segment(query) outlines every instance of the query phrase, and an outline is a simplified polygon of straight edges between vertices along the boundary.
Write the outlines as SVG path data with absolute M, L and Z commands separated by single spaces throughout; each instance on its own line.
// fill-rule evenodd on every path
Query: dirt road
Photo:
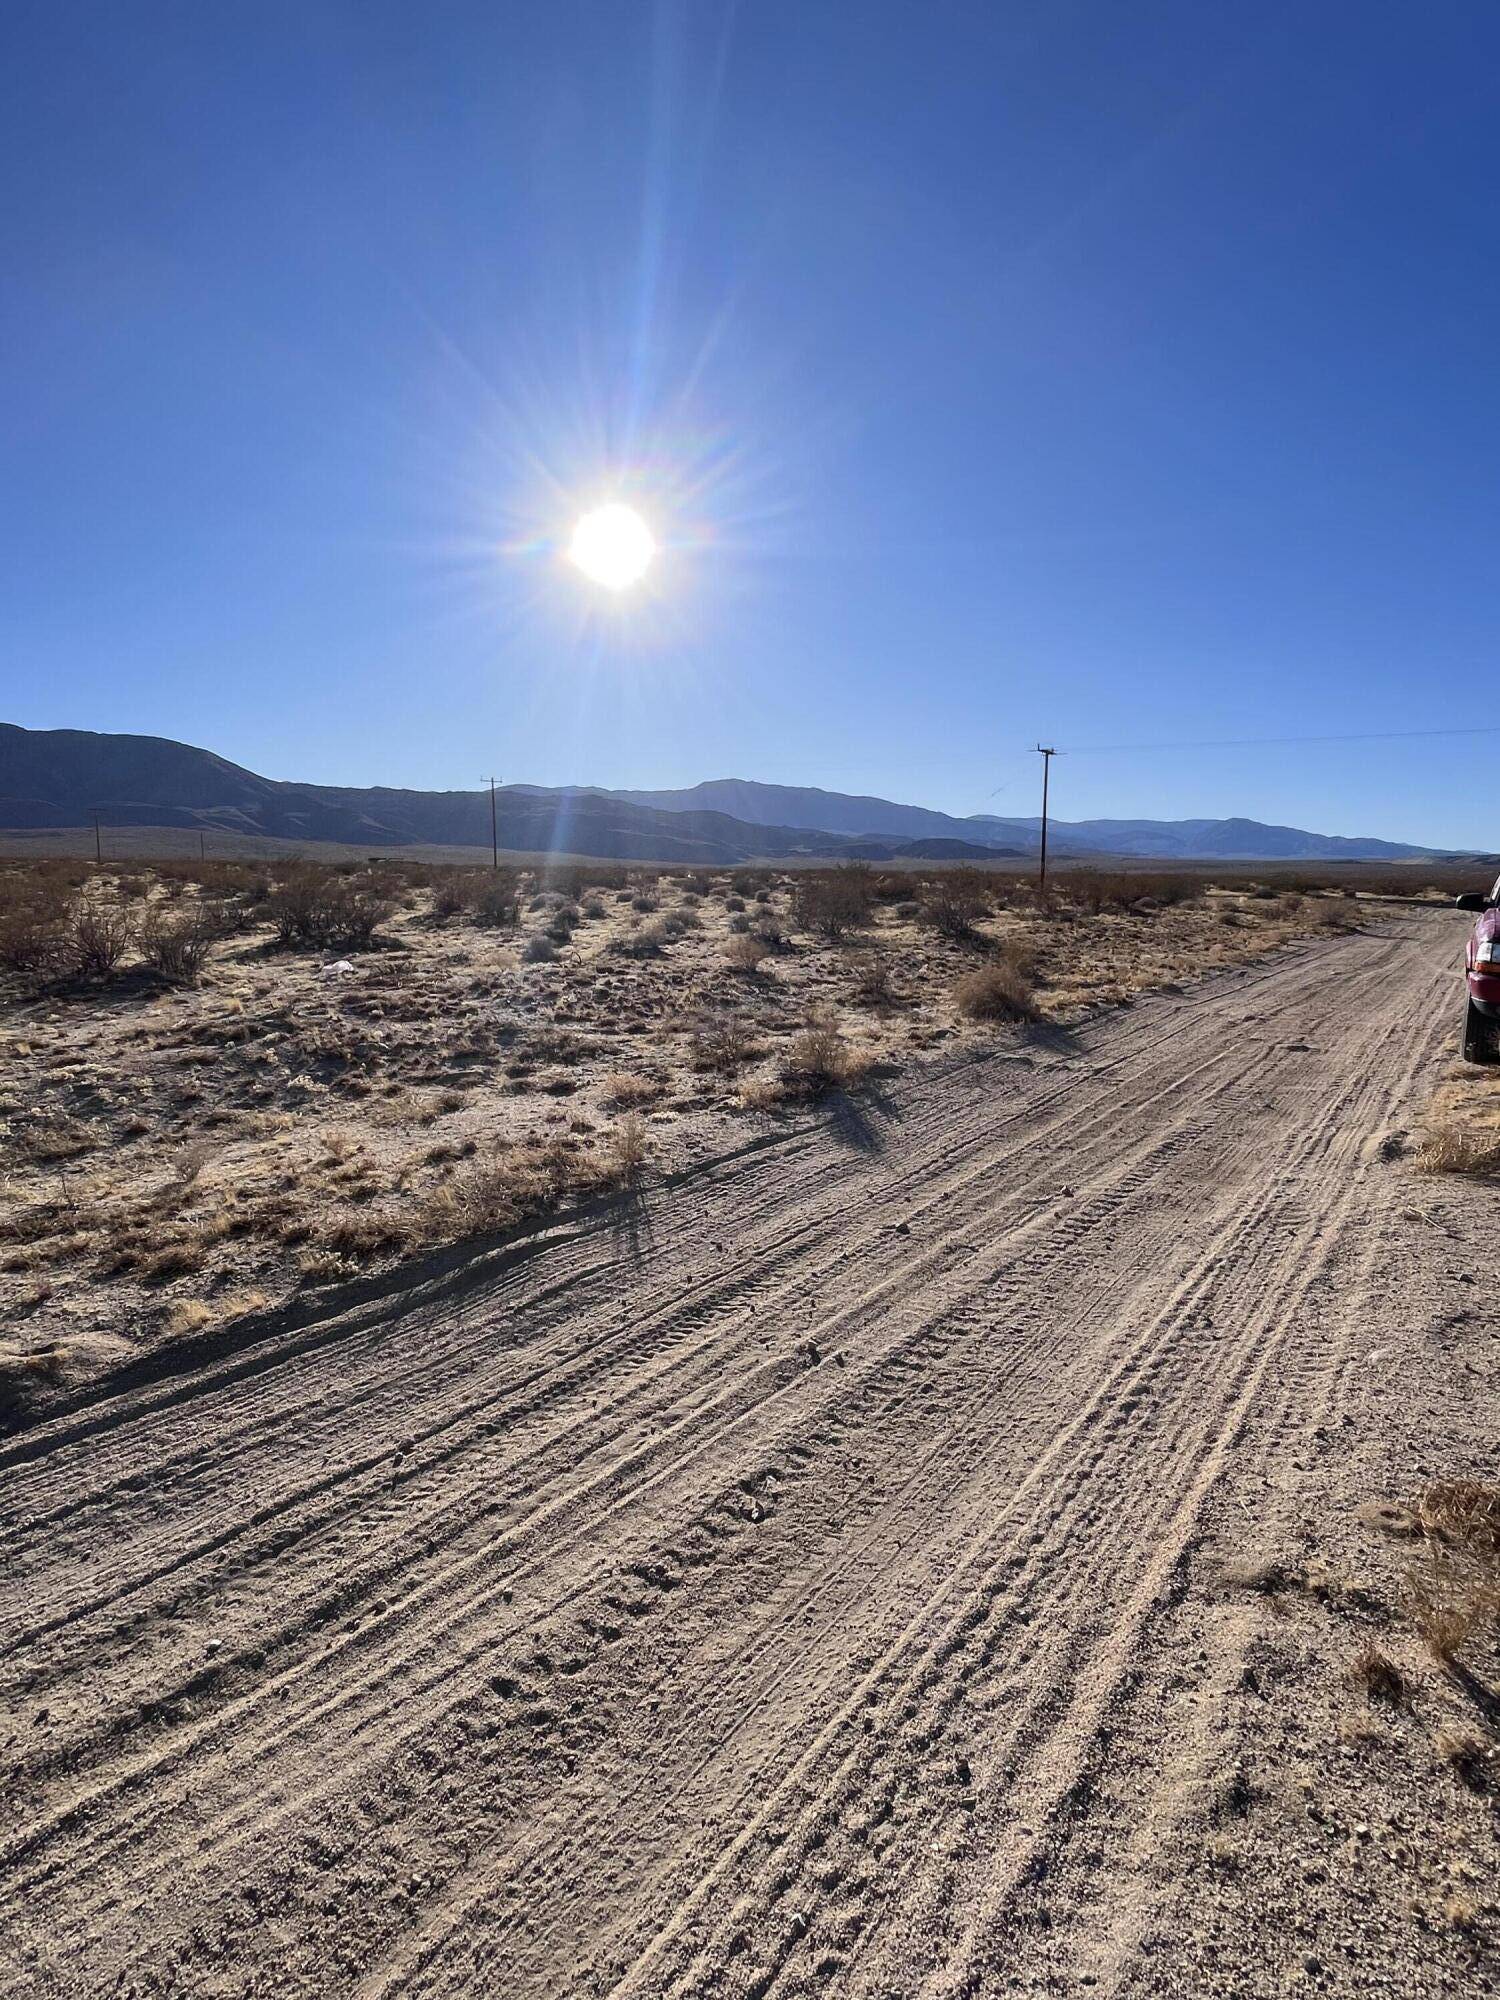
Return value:
M 756 1149 L 510 1257 L 80 1404 L 0 1445 L 6 1781 L 0 1986 L 20 1994 L 964 1995 L 1005 1991 L 1280 1992 L 1297 1977 L 1355 1991 L 1370 1951 L 1390 1968 L 1379 1911 L 1352 1912 L 1338 1869 L 1308 1887 L 1287 1760 L 1336 1688 L 1267 1704 L 1267 1647 L 1316 1680 L 1324 1641 L 1215 1581 L 1225 1554 L 1310 1543 L 1411 1451 L 1379 1352 L 1399 1348 L 1427 1390 L 1423 1462 L 1462 1447 L 1474 1388 L 1450 1400 L 1420 1331 L 1445 1326 L 1458 1234 L 1487 1225 L 1472 1189 L 1432 1191 L 1395 1154 L 1455 1036 L 1456 919 L 1420 913 L 901 1085 L 860 1111 Z M 1460 1942 L 1427 1942 L 1423 1991 L 1464 1976 Z

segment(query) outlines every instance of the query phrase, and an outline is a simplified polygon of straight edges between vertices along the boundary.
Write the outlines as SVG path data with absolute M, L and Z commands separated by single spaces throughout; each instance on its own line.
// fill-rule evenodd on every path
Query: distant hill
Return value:
M 266 779 L 208 751 L 158 737 L 73 731 L 34 731 L 0 723 L 0 829 L 87 826 L 96 813 L 110 826 L 173 827 L 375 847 L 416 844 L 490 847 L 490 793 L 335 787 Z M 510 851 L 571 853 L 606 859 L 730 865 L 755 859 L 903 859 L 907 842 L 858 840 L 819 829 L 749 824 L 717 810 L 659 811 L 594 789 L 506 786 L 497 792 L 499 842 Z M 968 843 L 970 858 L 1019 853 L 1019 848 L 999 835 Z
M 859 836 L 880 835 L 912 841 L 953 840 L 971 845 L 1005 843 L 1032 853 L 1039 844 L 1039 818 L 980 815 L 958 817 L 881 798 L 723 778 L 680 790 L 623 790 L 609 794 L 644 806 L 675 811 L 713 809 L 753 824 L 791 825 Z M 1372 838 L 1323 835 L 1242 818 L 1167 821 L 1111 819 L 1049 822 L 1049 846 L 1059 855 L 1129 855 L 1161 858 L 1398 860 L 1432 854 L 1435 850 Z
M 85 827 L 96 813 L 110 826 L 174 827 L 376 848 L 416 844 L 489 847 L 490 801 L 486 790 L 444 792 L 326 786 L 268 779 L 205 750 L 165 738 L 68 730 L 36 731 L 0 723 L 0 829 Z M 757 859 L 996 860 L 1035 854 L 1039 821 L 983 815 L 961 817 L 872 797 L 728 778 L 677 791 L 626 791 L 587 787 L 505 786 L 497 794 L 500 844 L 513 851 L 570 853 L 607 859 L 728 865 Z M 1241 818 L 1053 822 L 1048 839 L 1058 856 L 1137 856 L 1161 859 L 1402 860 L 1434 852 L 1383 840 L 1322 835 Z
M 1324 835 L 1241 817 L 1171 821 L 1106 819 L 1051 823 L 1048 840 L 1059 839 L 1059 852 L 1116 854 L 1171 859 L 1319 859 L 1396 861 L 1434 855 L 1437 850 L 1366 837 Z M 1039 820 L 978 816 L 954 823 L 969 828 L 969 837 L 1038 841 Z

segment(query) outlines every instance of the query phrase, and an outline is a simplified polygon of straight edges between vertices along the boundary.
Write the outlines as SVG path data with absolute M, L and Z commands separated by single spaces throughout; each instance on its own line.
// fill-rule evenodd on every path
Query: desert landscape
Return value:
M 1097 1009 L 1362 922 L 1373 891 L 1435 894 L 1431 877 L 1359 871 L 1354 881 L 1074 869 L 1040 907 L 1031 877 L 974 870 L 665 871 L 588 865 L 434 870 L 419 863 L 231 862 L 93 865 L 62 859 L 0 867 L 6 1213 L 0 1224 L 0 1295 L 14 1332 L 0 1352 L 0 1384 L 16 1398 L 127 1363 L 135 1353 L 586 1201 L 676 1175 L 699 1161 L 774 1135 L 839 1087 L 864 1082 L 872 1105 L 884 1080 L 973 1053 L 1008 1022 L 1067 1030 Z
M 874 1994 L 1032 1992 L 1470 1991 L 1492 1959 L 1499 1506 L 1489 1458 L 1500 1331 L 1483 1289 L 1493 1157 L 1450 1159 L 1443 1136 L 1494 1116 L 1451 1063 L 1458 918 L 1417 878 L 1339 885 L 1080 871 L 1040 902 L 1029 879 L 971 871 L 466 871 L 297 863 L 117 868 L 55 862 L 7 870 L 4 1536 L 7 1986 L 18 1993 Z
M 1492 800 L 1500 9 L 1093 0 L 532 0 L 200 6 L 23 0 L 0 11 L 0 660 L 0 2000 L 1463 2000 L 1500 1991 L 1500 835 Z

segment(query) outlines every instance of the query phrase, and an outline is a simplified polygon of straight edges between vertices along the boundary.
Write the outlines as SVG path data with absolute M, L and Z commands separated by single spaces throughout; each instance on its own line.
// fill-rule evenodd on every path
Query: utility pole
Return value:
M 200 828 L 200 862 L 206 858 L 206 838 L 204 830 Z
M 490 790 L 492 833 L 492 868 L 498 872 L 498 837 L 497 826 L 496 787 L 497 779 L 493 775 L 487 780 Z
M 99 815 L 95 812 L 93 819 L 96 843 L 96 864 L 102 864 L 102 844 Z
M 1048 804 L 1050 761 L 1057 751 L 1052 747 L 1046 747 L 1038 743 L 1036 749 L 1043 758 L 1043 783 L 1040 846 L 1039 894 L 1045 897 L 1047 866 L 1048 818 Z

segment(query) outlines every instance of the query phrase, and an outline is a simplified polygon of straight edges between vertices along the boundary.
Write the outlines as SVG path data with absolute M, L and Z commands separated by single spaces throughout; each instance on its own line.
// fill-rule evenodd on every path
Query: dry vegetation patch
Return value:
M 1416 1150 L 1415 1163 L 1421 1171 L 1489 1177 L 1500 1171 L 1500 1064 L 1494 1067 L 1456 1063 L 1438 1085 L 1427 1113 L 1426 1129 Z M 1455 1025 L 1461 1003 L 1461 989 L 1455 993 Z
M 671 1169 L 735 1144 L 747 1121 L 786 1116 L 831 1091 L 856 1088 L 872 1067 L 915 1062 L 955 1040 L 1035 1017 L 1066 1019 L 1149 986 L 1251 958 L 1349 918 L 1344 897 L 1152 872 L 1065 874 L 1042 906 L 1028 877 L 969 868 L 740 870 L 446 868 L 389 860 L 0 864 L 0 1149 L 9 1198 L 0 1220 L 0 1302 L 25 1324 L 8 1379 L 14 1396 L 65 1380 L 80 1323 L 122 1347 L 225 1324 L 237 1314 L 457 1241 L 513 1228 L 560 1204 L 634 1187 L 651 1164 Z

